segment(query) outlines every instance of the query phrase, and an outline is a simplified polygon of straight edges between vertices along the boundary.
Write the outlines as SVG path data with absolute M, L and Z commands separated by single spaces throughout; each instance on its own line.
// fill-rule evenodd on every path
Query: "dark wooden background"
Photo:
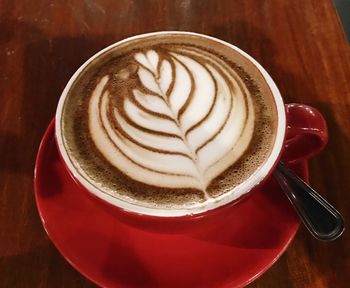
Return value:
M 33 176 L 34 162 L 40 139 L 54 113 L 59 96 L 70 76 L 87 58 L 105 46 L 128 36 L 145 32 L 161 30 L 184 30 L 209 34 L 235 44 L 253 56 L 266 68 L 278 85 L 286 102 L 300 102 L 315 106 L 323 113 L 329 125 L 330 141 L 325 151 L 310 163 L 311 184 L 343 213 L 346 220 L 350 219 L 350 66 L 349 48 L 331 0 L 261 0 L 220 1 L 180 0 L 176 1 L 110 0 L 49 1 L 45 0 L 0 0 L 0 287 L 96 287 L 71 267 L 59 254 L 47 237 L 41 224 L 35 204 L 33 192 Z M 341 239 L 329 244 L 314 240 L 302 226 L 294 241 L 276 264 L 249 287 L 349 287 L 350 279 L 350 232 L 345 232 Z

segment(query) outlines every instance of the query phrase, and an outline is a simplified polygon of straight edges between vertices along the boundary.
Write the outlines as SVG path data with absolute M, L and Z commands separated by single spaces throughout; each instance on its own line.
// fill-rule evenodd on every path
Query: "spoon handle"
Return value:
M 314 190 L 291 170 L 281 162 L 279 162 L 273 174 L 275 178 L 290 201 L 304 224 L 314 237 L 320 240 L 327 241 L 335 240 L 337 238 L 342 234 L 345 228 L 344 225 L 344 221 L 340 213 Z

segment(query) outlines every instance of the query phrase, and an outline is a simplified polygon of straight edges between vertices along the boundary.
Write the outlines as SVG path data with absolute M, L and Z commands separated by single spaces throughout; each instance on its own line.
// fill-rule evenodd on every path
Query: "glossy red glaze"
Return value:
M 45 134 L 39 149 L 35 173 L 35 192 L 38 209 L 46 231 L 53 242 L 64 257 L 79 271 L 93 282 L 105 287 L 220 287 L 224 286 L 237 287 L 243 286 L 254 280 L 271 266 L 279 257 L 286 248 L 295 234 L 299 225 L 299 221 L 293 209 L 273 178 L 269 177 L 246 197 L 242 197 L 237 201 L 209 212 L 192 216 L 169 218 L 153 217 L 127 212 L 111 205 L 89 193 L 73 179 L 60 159 L 55 143 L 54 132 L 54 122 L 52 121 Z M 288 128 L 286 138 L 286 146 L 283 158 L 290 161 L 294 155 L 298 156 L 292 168 L 307 181 L 307 165 L 303 157 L 311 157 L 323 148 L 327 140 L 327 130 L 322 116 L 313 108 L 298 104 L 287 104 L 286 109 L 288 120 Z
M 299 225 L 299 220 L 288 202 L 273 179 L 269 179 L 263 186 L 251 193 L 249 197 L 233 206 L 228 206 L 211 215 L 210 220 L 188 226 L 178 225 L 176 221 L 168 224 L 170 228 L 163 232 L 151 230 L 146 226 L 142 227 L 139 222 L 133 223 L 123 218 L 122 214 L 116 214 L 115 210 L 94 198 L 75 183 L 60 160 L 54 140 L 54 126 L 52 121 L 42 141 L 37 158 L 35 174 L 35 193 L 39 212 L 48 235 L 61 253 L 75 268 L 92 281 L 104 287 L 209 287 L 222 286 L 239 287 L 252 281 L 272 265 L 286 248 L 296 232 Z M 306 161 L 293 167 L 303 178 L 307 178 Z
M 285 104 L 287 117 L 287 130 L 285 144 L 285 150 L 283 153 L 283 160 L 290 163 L 294 163 L 308 159 L 316 155 L 324 148 L 328 141 L 328 131 L 326 123 L 321 113 L 313 107 L 301 104 L 291 103 L 292 104 Z

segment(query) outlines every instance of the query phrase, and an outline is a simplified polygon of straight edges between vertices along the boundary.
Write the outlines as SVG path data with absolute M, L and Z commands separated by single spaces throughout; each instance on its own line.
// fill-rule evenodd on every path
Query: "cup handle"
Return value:
M 287 120 L 287 125 L 286 138 L 284 144 L 284 152 L 282 156 L 282 161 L 292 164 L 309 159 L 319 153 L 324 148 L 328 141 L 328 131 L 326 123 L 321 113 L 316 108 L 301 104 L 292 103 L 285 105 Z

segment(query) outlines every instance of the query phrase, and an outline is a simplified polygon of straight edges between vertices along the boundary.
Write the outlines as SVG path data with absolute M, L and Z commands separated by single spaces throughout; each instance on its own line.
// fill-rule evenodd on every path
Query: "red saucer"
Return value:
M 169 232 L 150 231 L 124 223 L 112 212 L 78 187 L 68 174 L 58 155 L 54 139 L 54 122 L 52 121 L 44 136 L 38 152 L 35 174 L 35 193 L 38 209 L 47 234 L 67 261 L 88 279 L 104 287 L 241 287 L 256 279 L 276 261 L 287 247 L 298 229 L 299 221 L 289 202 L 273 179 L 268 180 L 264 187 L 252 192 L 250 196 L 230 208 L 232 211 L 222 219 L 217 219 L 189 230 Z M 294 168 L 303 178 L 307 179 L 307 163 L 305 162 Z

